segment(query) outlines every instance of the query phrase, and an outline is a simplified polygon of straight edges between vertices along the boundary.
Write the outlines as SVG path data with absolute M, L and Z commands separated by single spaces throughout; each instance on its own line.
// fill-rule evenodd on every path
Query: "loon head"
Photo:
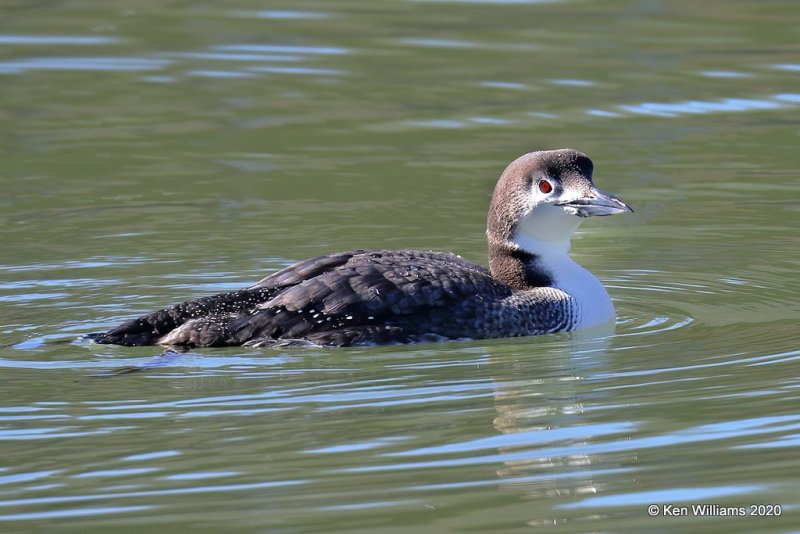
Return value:
M 585 154 L 571 149 L 527 153 L 514 161 L 505 169 L 497 184 L 489 210 L 487 232 L 490 244 L 503 244 L 536 254 L 551 248 L 569 250 L 569 240 L 583 218 L 591 216 L 604 216 L 633 211 L 631 207 L 618 198 L 595 187 L 592 180 L 593 163 Z

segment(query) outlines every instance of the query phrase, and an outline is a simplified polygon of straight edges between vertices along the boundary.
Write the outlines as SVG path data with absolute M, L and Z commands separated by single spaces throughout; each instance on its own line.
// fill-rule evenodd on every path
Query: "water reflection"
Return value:
M 426 37 L 401 38 L 397 41 L 403 45 L 430 48 L 453 49 L 472 49 L 521 52 L 538 50 L 540 46 L 530 43 L 484 42 Z
M 89 45 L 112 44 L 121 42 L 121 39 L 109 36 L 68 36 L 62 35 L 58 36 L 48 35 L 14 35 L 0 34 L 0 45 L 6 44 L 13 45 Z
M 301 61 L 306 58 L 301 55 L 277 54 L 239 53 L 207 52 L 173 52 L 164 54 L 170 57 L 218 61 L 245 62 L 292 62 Z
M 486 81 L 479 84 L 484 87 L 504 89 L 523 90 L 528 88 L 525 84 L 513 82 L 490 81 Z
M 663 117 L 674 117 L 683 114 L 699 114 L 754 111 L 759 110 L 774 110 L 784 107 L 781 103 L 766 99 L 727 98 L 719 101 L 689 101 L 673 103 L 647 103 L 636 105 L 619 105 L 619 109 L 633 113 Z M 784 98 L 772 97 L 778 100 L 787 100 Z
M 554 79 L 549 81 L 550 83 L 557 86 L 578 87 L 589 87 L 595 85 L 595 82 L 590 80 L 576 79 Z
M 159 52 L 150 57 L 64 57 L 60 56 L 44 57 L 29 57 L 0 62 L 0 74 L 22 74 L 33 71 L 95 71 L 120 72 L 160 71 L 171 67 L 176 72 L 187 62 L 265 63 L 263 65 L 249 66 L 243 69 L 189 68 L 182 73 L 187 76 L 224 79 L 254 77 L 259 73 L 301 75 L 335 76 L 345 73 L 345 69 L 316 67 L 291 67 L 268 64 L 304 61 L 313 58 L 348 55 L 351 51 L 344 47 L 300 45 L 269 43 L 215 44 L 202 51 L 187 51 Z M 105 45 L 119 42 L 117 38 L 86 36 L 26 36 L 0 35 L 0 45 L 21 45 L 30 44 L 53 45 Z M 177 80 L 175 76 L 147 76 L 146 80 L 168 83 Z M 285 18 L 295 15 L 301 16 L 296 12 L 285 12 Z
M 728 98 L 718 101 L 700 101 L 694 100 L 672 103 L 663 103 L 649 102 L 636 105 L 617 105 L 618 109 L 635 114 L 648 115 L 660 117 L 674 117 L 684 114 L 702 114 L 728 112 L 739 112 L 761 110 L 772 110 L 784 107 L 781 103 L 763 99 Z
M 641 116 L 660 118 L 671 118 L 689 115 L 699 115 L 761 111 L 771 111 L 789 108 L 800 102 L 800 94 L 790 93 L 780 93 L 762 99 L 748 98 L 727 98 L 712 101 L 690 100 L 679 102 L 647 102 L 639 104 L 619 104 L 609 108 L 591 108 L 581 111 L 580 114 L 594 117 L 614 119 Z M 426 128 L 457 129 L 479 126 L 525 125 L 524 117 L 551 119 L 557 119 L 562 123 L 580 121 L 573 110 L 566 110 L 564 114 L 535 111 L 528 111 L 504 117 L 464 117 L 417 119 L 408 119 L 399 124 L 387 125 L 384 129 Z M 594 85 L 592 81 L 578 80 L 551 80 L 552 85 L 581 87 Z M 482 86 L 493 88 L 522 89 L 525 87 L 501 82 L 482 82 Z
M 233 71 L 209 70 L 190 70 L 185 72 L 187 76 L 222 79 L 231 78 L 248 78 L 257 76 L 257 74 L 249 72 Z
M 349 50 L 341 47 L 321 46 L 293 45 L 265 44 L 255 43 L 245 43 L 241 44 L 230 44 L 211 46 L 213 50 L 236 52 L 257 53 L 265 53 L 270 54 L 274 53 L 285 54 L 316 55 L 329 56 L 335 56 L 348 54 Z
M 324 19 L 334 16 L 330 13 L 315 11 L 303 11 L 281 10 L 259 10 L 261 11 L 249 12 L 242 11 L 233 13 L 239 16 L 249 18 L 254 16 L 258 18 L 281 20 L 301 20 Z
M 173 62 L 162 59 L 115 57 L 42 57 L 0 62 L 0 74 L 22 74 L 28 71 L 47 70 L 88 71 L 119 71 L 128 72 L 161 70 Z
M 318 75 L 333 76 L 345 73 L 345 71 L 341 69 L 318 68 L 300 67 L 287 67 L 265 66 L 257 66 L 255 67 L 250 67 L 249 70 L 257 72 L 261 72 L 275 74 L 289 74 L 312 75 Z
M 707 70 L 700 73 L 703 76 L 711 78 L 748 78 L 753 76 L 753 74 L 743 72 L 722 70 Z

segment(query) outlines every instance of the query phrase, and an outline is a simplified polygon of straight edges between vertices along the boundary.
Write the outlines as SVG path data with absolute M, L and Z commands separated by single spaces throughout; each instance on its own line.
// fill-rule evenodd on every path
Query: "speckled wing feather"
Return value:
M 104 333 L 89 334 L 89 338 L 99 343 L 133 346 L 160 344 L 162 338 L 174 332 L 174 345 L 211 346 L 226 345 L 222 325 L 233 316 L 252 313 L 258 304 L 268 301 L 280 291 L 303 280 L 303 277 L 312 277 L 346 262 L 355 253 L 341 253 L 309 259 L 279 271 L 248 288 L 187 301 L 164 308 L 135 319 L 131 319 Z M 177 335 L 176 329 L 182 328 L 181 334 Z
M 484 268 L 449 253 L 413 251 L 357 251 L 345 262 L 307 277 L 291 272 L 277 273 L 256 285 L 269 288 L 273 283 L 299 282 L 277 293 L 274 298 L 260 305 L 255 313 L 233 319 L 226 326 L 229 344 L 238 344 L 261 339 L 305 339 L 322 345 L 349 345 L 359 343 L 402 343 L 440 338 L 478 337 L 476 307 L 485 307 L 484 299 L 494 300 L 508 296 L 512 293 L 508 286 L 494 280 Z M 312 268 L 313 261 L 297 265 L 303 270 Z
M 105 333 L 90 335 L 96 342 L 126 345 L 150 345 L 225 346 L 272 339 L 303 339 L 326 345 L 349 345 L 355 343 L 371 343 L 406 342 L 441 337 L 465 337 L 473 335 L 470 324 L 476 321 L 466 299 L 507 296 L 511 289 L 493 279 L 484 268 L 449 253 L 414 251 L 366 251 L 360 250 L 308 259 L 273 274 L 246 289 L 183 302 L 128 321 Z
M 164 308 L 135 319 L 128 320 L 105 333 L 89 334 L 88 337 L 99 343 L 135 346 L 158 344 L 160 339 L 183 325 L 191 323 L 198 325 L 200 320 L 210 321 L 212 317 L 219 323 L 220 318 L 251 311 L 258 303 L 270 299 L 271 293 L 267 290 L 240 290 L 187 301 Z M 207 340 L 202 346 L 211 346 L 217 344 L 208 337 L 215 335 L 209 332 L 201 336 Z

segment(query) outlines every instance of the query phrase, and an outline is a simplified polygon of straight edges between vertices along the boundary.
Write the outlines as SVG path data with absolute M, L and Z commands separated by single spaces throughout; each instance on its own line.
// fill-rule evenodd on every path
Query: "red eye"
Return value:
M 538 186 L 541 193 L 545 194 L 549 194 L 553 189 L 553 187 L 549 181 L 543 179 L 543 180 L 540 181 Z

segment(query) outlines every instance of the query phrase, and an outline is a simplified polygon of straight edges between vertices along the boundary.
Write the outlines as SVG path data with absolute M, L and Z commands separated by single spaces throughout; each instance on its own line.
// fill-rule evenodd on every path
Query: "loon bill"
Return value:
M 606 324 L 615 320 L 613 304 L 601 282 L 569 257 L 570 239 L 582 218 L 634 211 L 626 203 L 592 185 L 593 164 L 586 155 L 571 149 L 531 152 L 513 161 L 500 176 L 490 204 L 487 224 L 489 270 L 451 253 L 410 250 L 359 250 L 312 258 L 276 272 L 248 288 L 183 302 L 123 323 L 107 332 L 88 335 L 98 343 L 125 345 L 156 345 L 198 347 L 253 345 L 257 346 L 303 344 L 342 346 L 524 336 L 566 331 Z

